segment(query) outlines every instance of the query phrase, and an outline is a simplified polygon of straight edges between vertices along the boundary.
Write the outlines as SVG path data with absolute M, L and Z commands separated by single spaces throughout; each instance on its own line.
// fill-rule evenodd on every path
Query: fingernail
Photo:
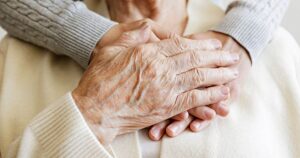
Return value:
M 173 136 L 175 136 L 176 135 L 178 131 L 178 127 L 176 126 L 174 126 L 170 128 L 171 131 Z
M 235 62 L 239 61 L 240 58 L 239 55 L 236 54 L 232 54 L 231 56 L 233 61 Z
M 229 108 L 224 104 L 220 104 L 218 108 L 218 110 L 221 114 L 221 116 L 226 117 L 224 116 L 228 115 L 229 111 Z
M 156 139 L 159 139 L 159 133 L 158 129 L 155 128 L 151 130 L 151 132 L 152 136 Z
M 183 118 L 183 119 L 187 119 L 189 117 L 189 113 L 187 112 L 185 112 Z
M 211 120 L 214 116 L 214 113 L 213 112 L 209 110 L 205 110 L 204 113 L 205 116 L 207 120 Z
M 221 88 L 221 90 L 222 94 L 227 95 L 229 94 L 229 88 L 224 86 L 224 87 Z
M 201 129 L 201 124 L 197 122 L 198 123 L 193 123 L 194 128 L 198 131 L 199 130 Z

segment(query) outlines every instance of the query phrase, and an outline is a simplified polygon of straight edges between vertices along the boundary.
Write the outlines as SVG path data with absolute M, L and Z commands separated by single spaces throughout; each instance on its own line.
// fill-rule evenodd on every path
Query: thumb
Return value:
M 196 34 L 193 34 L 185 36 L 190 39 L 197 40 L 203 40 L 213 38 L 207 33 L 200 33 Z
M 119 39 L 117 40 L 115 45 L 126 48 L 138 46 L 138 45 L 147 43 L 150 39 L 152 33 L 151 30 L 150 26 L 146 24 L 147 25 L 142 25 L 142 26 L 134 30 L 122 33 Z

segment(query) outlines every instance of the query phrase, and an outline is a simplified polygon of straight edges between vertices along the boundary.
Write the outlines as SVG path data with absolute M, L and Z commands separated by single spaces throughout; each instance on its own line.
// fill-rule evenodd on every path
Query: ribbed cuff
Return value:
M 59 42 L 58 42 L 64 50 L 58 50 L 58 52 L 64 52 L 64 54 L 72 58 L 77 62 L 83 67 L 86 68 L 88 65 L 91 54 L 96 45 L 101 38 L 112 26 L 116 24 L 116 23 L 105 18 L 87 9 L 85 5 L 80 2 L 76 2 L 75 7 L 70 9 L 74 10 L 71 14 L 70 18 L 67 18 L 63 25 L 63 27 L 59 34 Z
M 237 41 L 245 48 L 246 48 L 249 53 L 251 59 L 253 63 L 262 51 L 267 44 L 269 39 L 270 39 L 274 30 L 275 26 L 269 25 L 270 23 L 263 21 L 256 13 L 250 12 L 246 9 L 241 7 L 237 7 L 231 9 L 226 15 L 222 21 L 216 27 L 212 28 L 213 31 L 220 32 L 231 36 Z
M 29 126 L 32 130 L 38 142 L 41 146 L 43 153 L 46 157 L 64 157 L 68 158 L 81 157 L 94 157 L 109 158 L 111 157 L 104 147 L 102 146 L 89 128 L 79 110 L 75 104 L 70 92 L 63 97 L 53 104 L 48 107 L 37 116 Z

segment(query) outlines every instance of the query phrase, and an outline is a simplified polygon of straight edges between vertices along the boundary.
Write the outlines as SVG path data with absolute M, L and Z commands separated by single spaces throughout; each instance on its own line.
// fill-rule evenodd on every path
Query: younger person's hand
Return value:
M 178 34 L 182 34 L 184 31 L 188 20 L 187 5 L 187 0 L 129 0 L 106 0 L 110 16 L 111 19 L 117 22 L 122 23 L 126 23 L 135 21 L 147 18 L 151 19 L 160 25 L 169 30 Z

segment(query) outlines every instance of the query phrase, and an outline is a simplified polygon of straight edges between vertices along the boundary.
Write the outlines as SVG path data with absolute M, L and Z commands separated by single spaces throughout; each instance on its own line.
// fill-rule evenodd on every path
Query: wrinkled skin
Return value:
M 165 120 L 179 113 L 189 109 L 219 102 L 228 98 L 229 94 L 229 88 L 225 86 L 218 86 L 231 81 L 238 77 L 238 73 L 236 69 L 226 68 L 238 62 L 238 55 L 225 52 L 221 52 L 211 51 L 220 47 L 220 43 L 215 40 L 207 40 L 203 41 L 186 39 L 178 37 L 173 38 L 154 43 L 147 43 L 152 33 L 149 25 L 146 25 L 136 30 L 124 33 L 121 36 L 117 41 L 110 45 L 99 49 L 94 55 L 88 68 L 84 74 L 78 86 L 72 93 L 74 99 L 76 104 L 82 113 L 89 126 L 101 143 L 106 144 L 112 142 L 115 137 L 122 134 L 135 131 Z M 199 87 L 206 87 L 211 85 L 211 88 L 195 89 Z
M 187 0 L 106 0 L 106 1 L 111 19 L 120 23 L 126 23 L 135 21 L 148 18 L 153 20 L 161 26 L 167 29 L 180 35 L 184 32 L 188 21 L 187 4 Z
M 221 33 L 215 32 L 211 32 L 201 33 L 190 36 L 190 38 L 200 40 L 211 39 L 211 38 L 220 40 L 223 46 L 222 50 L 231 52 L 236 53 L 240 55 L 240 60 L 238 64 L 230 66 L 239 70 L 240 74 L 238 78 L 226 84 L 226 86 L 230 87 L 230 98 L 226 100 L 216 104 L 211 105 L 210 107 L 204 106 L 195 108 L 188 110 L 188 116 L 185 118 L 177 120 L 172 122 L 169 120 L 164 121 L 154 126 L 150 129 L 149 134 L 150 138 L 154 140 L 159 140 L 165 133 L 168 135 L 173 137 L 178 135 L 182 132 L 189 127 L 192 131 L 196 132 L 200 131 L 209 125 L 215 116 L 211 117 L 205 115 L 205 112 L 210 111 L 210 113 L 214 113 L 214 112 L 220 116 L 225 116 L 229 113 L 229 109 L 228 105 L 237 99 L 239 95 L 239 89 L 244 80 L 249 72 L 251 68 L 251 61 L 248 53 L 239 43 L 229 36 Z
M 249 71 L 251 66 L 250 59 L 246 50 L 233 39 L 230 36 L 215 32 L 207 32 L 193 35 L 191 38 L 198 39 L 210 39 L 214 38 L 220 40 L 224 46 L 221 50 L 226 50 L 231 52 L 240 53 L 241 62 L 233 66 L 241 71 L 241 77 L 227 84 L 231 89 L 231 98 L 225 102 L 222 102 L 207 106 L 198 107 L 185 112 L 180 113 L 172 118 L 174 120 L 166 120 L 152 127 L 149 132 L 149 135 L 152 140 L 159 140 L 165 133 L 169 136 L 173 137 L 176 136 L 182 132 L 189 126 L 192 131 L 196 132 L 200 131 L 209 125 L 212 120 L 218 115 L 224 117 L 228 115 L 229 111 L 228 105 L 237 98 L 239 87 L 241 84 L 243 79 Z M 173 30 L 179 34 L 180 34 L 184 31 L 187 19 L 187 13 L 186 8 L 187 2 L 183 0 L 172 1 L 148 0 L 143 1 L 133 0 L 109 0 L 107 2 L 110 9 L 110 14 L 113 19 L 119 22 L 127 22 L 147 17 L 163 25 L 165 29 L 178 28 Z M 156 18 L 158 17 L 165 17 L 163 18 Z
M 135 0 L 107 0 L 107 3 L 109 10 L 110 15 L 112 19 L 120 23 L 119 26 L 114 27 L 112 30 L 122 30 L 120 26 L 127 25 L 126 28 L 133 28 L 131 24 L 127 24 L 129 22 L 145 18 L 150 18 L 156 22 L 145 20 L 155 26 L 157 22 L 164 27 L 159 27 L 160 30 L 165 30 L 159 32 L 165 32 L 164 34 L 159 36 L 160 37 L 153 36 L 151 41 L 158 41 L 161 39 L 165 39 L 170 37 L 170 35 L 166 35 L 166 32 L 170 32 L 170 29 L 174 33 L 181 34 L 183 33 L 188 19 L 187 12 L 187 0 L 147 0 L 143 1 Z M 199 131 L 209 125 L 210 120 L 212 120 L 217 114 L 224 117 L 228 114 L 229 110 L 227 106 L 223 103 L 219 103 L 213 105 L 200 107 L 186 111 L 175 116 L 171 119 L 175 120 L 171 125 L 166 128 L 170 121 L 170 120 L 163 121 L 155 126 L 149 131 L 149 135 L 152 140 L 159 140 L 164 133 L 172 137 L 176 136 L 184 130 L 189 124 L 192 131 Z M 109 38 L 102 38 L 105 39 L 109 39 L 108 42 L 113 36 L 114 38 L 114 33 L 109 33 Z M 199 119 L 197 119 L 191 123 L 194 117 Z M 107 43 L 106 40 L 102 40 L 104 44 Z M 109 31 L 112 32 L 117 32 L 115 31 Z
M 223 48 L 222 46 L 222 50 L 238 54 L 240 55 L 240 61 L 238 64 L 231 66 L 234 68 L 238 69 L 240 73 L 239 77 L 235 80 L 227 84 L 228 85 L 230 86 L 231 90 L 231 98 L 224 103 L 230 103 L 234 101 L 239 95 L 239 88 L 242 83 L 247 76 L 251 68 L 251 60 L 249 54 L 244 47 L 243 47 L 234 39 L 228 35 L 216 32 L 210 31 L 209 32 L 196 34 L 195 34 L 189 37 L 192 39 L 199 40 L 213 39 L 211 38 L 216 39 L 222 42 Z
M 161 40 L 162 39 L 166 39 L 176 35 L 174 35 L 174 33 L 167 30 L 161 28 L 161 26 L 157 24 L 157 23 L 150 19 L 141 19 L 143 20 L 138 20 L 133 22 L 123 23 L 121 23 L 117 24 L 105 33 L 101 39 L 98 44 L 98 49 L 111 44 L 115 42 L 116 40 L 120 38 L 121 35 L 125 32 L 131 31 L 139 28 L 144 25 L 148 25 L 151 26 L 152 30 L 150 37 L 148 42 L 152 42 Z

